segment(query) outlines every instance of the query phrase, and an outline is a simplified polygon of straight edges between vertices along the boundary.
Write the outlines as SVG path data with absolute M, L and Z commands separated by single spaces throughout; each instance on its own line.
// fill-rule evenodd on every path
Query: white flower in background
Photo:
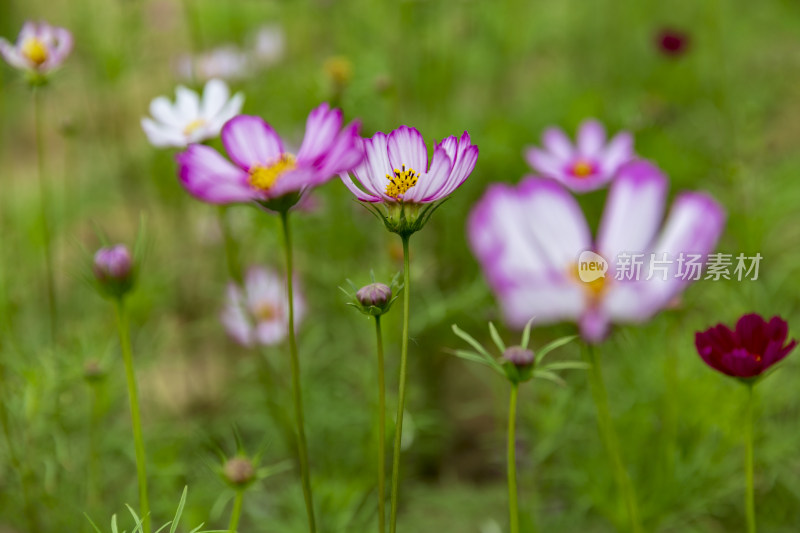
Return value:
M 250 72 L 250 61 L 248 55 L 234 45 L 226 45 L 195 55 L 185 55 L 179 58 L 177 66 L 177 72 L 184 79 L 191 79 L 208 80 L 216 78 L 228 80 L 236 80 L 245 78 Z
M 259 28 L 254 37 L 252 49 L 252 54 L 254 61 L 260 65 L 267 66 L 277 63 L 283 56 L 285 52 L 285 35 L 283 29 L 277 25 L 266 25 Z
M 233 282 L 229 283 L 227 290 L 227 303 L 221 315 L 221 320 L 229 335 L 241 345 L 249 347 L 257 343 L 263 345 L 273 345 L 282 341 L 288 333 L 288 304 L 286 295 L 287 291 L 284 278 L 273 271 L 262 267 L 252 267 L 247 272 L 243 289 Z M 301 323 L 306 311 L 305 300 L 297 283 L 295 281 L 294 296 L 295 328 Z
M 222 126 L 229 120 L 240 113 L 244 99 L 243 93 L 238 93 L 231 97 L 228 86 L 220 79 L 212 79 L 206 83 L 202 96 L 183 86 L 176 87 L 176 99 L 174 103 L 164 96 L 157 97 L 150 103 L 150 111 L 152 118 L 148 117 L 141 119 L 141 125 L 151 144 L 157 147 L 183 147 L 219 136 Z

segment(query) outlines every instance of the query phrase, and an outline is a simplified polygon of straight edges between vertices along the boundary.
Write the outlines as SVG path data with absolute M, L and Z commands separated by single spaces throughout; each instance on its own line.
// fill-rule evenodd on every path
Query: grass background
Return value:
M 798 323 L 800 130 L 800 6 L 787 0 L 680 2 L 544 1 L 323 1 L 12 0 L 0 4 L 0 35 L 13 40 L 25 19 L 45 19 L 74 31 L 76 50 L 46 92 L 45 137 L 60 320 L 57 344 L 49 341 L 31 97 L 17 73 L 0 67 L 0 368 L 10 439 L 23 461 L 44 531 L 89 530 L 83 511 L 104 526 L 116 511 L 124 528 L 132 528 L 123 504 L 137 502 L 126 393 L 111 309 L 82 280 L 101 229 L 112 241 L 133 242 L 142 213 L 146 215 L 149 250 L 132 304 L 134 347 L 143 405 L 154 522 L 167 521 L 188 484 L 184 526 L 226 527 L 232 493 L 216 475 L 218 452 L 235 453 L 234 427 L 265 466 L 282 462 L 293 453 L 265 412 L 266 400 L 282 394 L 261 386 L 262 357 L 289 377 L 286 347 L 249 352 L 228 341 L 218 321 L 227 275 L 213 207 L 194 202 L 178 186 L 171 152 L 150 148 L 138 124 L 151 98 L 174 91 L 176 56 L 230 42 L 242 45 L 261 24 L 280 24 L 287 38 L 286 54 L 278 64 L 232 84 L 247 95 L 244 112 L 262 116 L 299 143 L 307 111 L 325 99 L 341 105 L 348 119 L 361 118 L 365 135 L 410 123 L 430 141 L 468 130 L 481 152 L 474 174 L 412 242 L 411 444 L 405 454 L 400 528 L 417 532 L 491 533 L 506 526 L 503 429 L 507 390 L 494 376 L 444 353 L 461 342 L 449 331 L 452 323 L 484 338 L 486 319 L 498 319 L 496 306 L 466 245 L 464 226 L 470 208 L 491 181 L 516 182 L 529 171 L 520 154 L 551 123 L 573 130 L 587 116 L 635 133 L 637 153 L 658 163 L 671 177 L 671 193 L 686 189 L 708 190 L 726 207 L 729 219 L 719 251 L 764 255 L 758 282 L 703 282 L 689 288 L 679 307 L 663 313 L 646 326 L 617 328 L 601 349 L 613 414 L 648 531 L 689 533 L 743 531 L 743 388 L 708 370 L 693 351 L 693 332 L 752 310 Z M 314 488 L 322 533 L 374 530 L 374 421 L 375 371 L 371 323 L 346 307 L 338 287 L 348 278 L 366 283 L 370 268 L 385 280 L 403 267 L 398 243 L 335 181 L 315 192 L 318 210 L 294 217 L 298 267 L 310 308 L 300 339 Z M 622 526 L 613 482 L 600 441 L 585 375 L 572 373 L 565 388 L 538 382 L 523 388 L 520 406 L 520 498 L 528 532 L 606 532 Z M 758 389 L 755 494 L 761 531 L 795 533 L 800 526 L 800 471 L 797 390 L 799 364 L 791 358 Z M 260 481 L 246 496 L 242 531 L 304 531 L 302 496 L 293 471 Z M 229 212 L 245 264 L 282 265 L 277 219 L 241 206 Z M 25 531 L 19 479 L 5 439 L 0 446 L 0 530 Z M 660 55 L 654 36 L 663 27 L 677 27 L 691 35 L 687 54 L 674 58 Z M 389 385 L 395 382 L 401 315 L 396 309 L 385 320 Z M 324 66 L 331 57 L 346 58 L 353 77 L 338 91 Z M 575 330 L 570 324 L 534 330 L 534 345 Z M 93 388 L 82 377 L 88 361 L 99 361 L 107 377 Z M 579 198 L 592 220 L 601 214 L 603 191 Z M 576 344 L 560 351 L 559 358 L 579 358 Z

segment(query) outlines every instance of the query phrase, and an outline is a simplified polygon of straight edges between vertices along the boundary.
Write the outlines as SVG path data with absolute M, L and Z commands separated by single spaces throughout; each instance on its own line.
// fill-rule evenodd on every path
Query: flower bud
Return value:
M 356 294 L 357 299 L 361 305 L 368 307 L 372 306 L 382 308 L 392 299 L 392 292 L 390 287 L 382 283 L 372 283 L 358 290 Z
M 94 271 L 95 275 L 99 281 L 104 282 L 110 280 L 120 281 L 126 278 L 130 275 L 132 268 L 132 259 L 130 253 L 125 245 L 120 244 L 114 246 L 102 248 L 96 252 L 94 259 Z
M 503 354 L 503 359 L 518 367 L 524 367 L 532 365 L 534 363 L 535 357 L 533 351 L 528 349 L 523 348 L 520 346 L 511 346 L 506 349 Z
M 119 244 L 113 246 L 101 248 L 94 256 L 93 271 L 101 292 L 108 296 L 121 299 L 133 286 L 133 274 L 134 266 L 131 254 L 125 245 Z
M 223 473 L 226 480 L 232 485 L 238 487 L 242 487 L 247 485 L 255 478 L 255 470 L 253 464 L 248 458 L 239 456 L 227 460 L 223 468 Z
M 84 378 L 87 382 L 91 383 L 95 383 L 101 381 L 105 376 L 105 372 L 99 361 L 93 359 L 87 361 L 84 365 Z

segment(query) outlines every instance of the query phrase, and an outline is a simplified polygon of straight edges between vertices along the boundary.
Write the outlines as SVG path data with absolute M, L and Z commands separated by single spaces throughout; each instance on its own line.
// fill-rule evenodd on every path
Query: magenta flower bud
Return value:
M 689 35 L 679 30 L 671 29 L 664 29 L 657 34 L 656 41 L 661 52 L 665 55 L 675 57 L 683 54 L 687 49 L 689 42 Z
M 392 292 L 390 287 L 382 283 L 373 283 L 364 287 L 357 291 L 356 296 L 357 299 L 363 306 L 368 307 L 372 306 L 382 308 L 392 299 Z
M 523 367 L 533 365 L 535 358 L 533 351 L 519 346 L 511 346 L 505 350 L 502 357 L 507 361 L 518 367 Z
M 246 486 L 255 479 L 255 469 L 252 463 L 248 458 L 240 456 L 228 459 L 223 468 L 223 473 L 226 481 L 232 485 L 238 487 Z
M 96 252 L 94 259 L 93 270 L 100 291 L 106 295 L 116 298 L 121 298 L 133 287 L 133 274 L 134 266 L 131 254 L 125 245 L 119 244 L 102 248 Z
M 114 246 L 102 248 L 95 253 L 94 260 L 94 271 L 95 275 L 99 281 L 104 282 L 110 280 L 120 281 L 126 279 L 130 274 L 132 270 L 132 258 L 130 253 L 125 245 L 119 244 Z

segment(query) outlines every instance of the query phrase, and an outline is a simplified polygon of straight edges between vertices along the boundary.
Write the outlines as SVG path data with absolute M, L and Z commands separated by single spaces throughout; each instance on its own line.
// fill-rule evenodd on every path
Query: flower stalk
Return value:
M 745 424 L 745 467 L 746 485 L 745 502 L 747 529 L 748 533 L 756 533 L 755 499 L 754 496 L 754 446 L 753 439 L 754 411 L 754 383 L 748 381 L 747 386 L 747 404 Z
M 519 519 L 516 469 L 516 417 L 518 390 L 518 383 L 512 383 L 509 402 L 507 456 L 507 477 L 509 501 L 509 507 L 510 533 L 519 533 Z
M 386 418 L 385 413 L 386 405 L 384 355 L 383 344 L 381 330 L 380 314 L 375 317 L 375 325 L 377 348 L 378 382 L 378 454 L 377 458 L 378 476 L 378 507 L 379 533 L 384 533 L 385 529 L 385 489 L 386 467 L 385 462 Z
M 618 438 L 612 420 L 608 403 L 608 395 L 599 361 L 593 345 L 587 344 L 586 356 L 587 362 L 590 366 L 589 372 L 590 386 L 597 414 L 599 430 L 610 460 L 618 490 L 624 502 L 631 532 L 640 533 L 642 529 L 639 516 L 638 507 L 635 491 L 630 478 L 624 466 Z
M 397 510 L 399 489 L 400 458 L 402 441 L 403 418 L 406 392 L 407 370 L 407 358 L 409 334 L 410 282 L 409 234 L 400 234 L 403 248 L 404 264 L 403 325 L 399 382 L 398 391 L 398 406 L 396 420 L 395 438 L 393 454 L 390 520 L 390 533 L 396 533 Z
M 242 510 L 243 505 L 244 489 L 237 489 L 235 493 L 234 501 L 230 520 L 228 529 L 229 533 L 236 533 Z
M 292 379 L 292 391 L 296 422 L 298 457 L 300 468 L 302 485 L 309 525 L 309 532 L 315 533 L 316 527 L 310 478 L 307 444 L 304 426 L 305 426 L 300 377 L 300 368 L 294 324 L 293 266 L 293 258 L 288 209 L 280 212 L 283 231 L 286 262 L 286 272 L 288 299 L 288 330 Z
M 120 344 L 125 368 L 134 438 L 140 505 L 140 513 L 142 521 L 142 533 L 151 533 L 151 524 L 147 484 L 146 459 L 142 431 L 136 380 L 133 363 L 129 329 L 129 323 L 124 298 L 119 296 L 115 306 Z
M 33 86 L 32 91 L 37 157 L 37 167 L 40 202 L 40 213 L 42 228 L 42 238 L 44 242 L 44 259 L 46 274 L 46 288 L 51 341 L 55 341 L 57 328 L 57 316 L 53 259 L 49 202 L 49 189 L 45 175 L 45 152 L 43 134 L 43 106 L 40 87 Z

